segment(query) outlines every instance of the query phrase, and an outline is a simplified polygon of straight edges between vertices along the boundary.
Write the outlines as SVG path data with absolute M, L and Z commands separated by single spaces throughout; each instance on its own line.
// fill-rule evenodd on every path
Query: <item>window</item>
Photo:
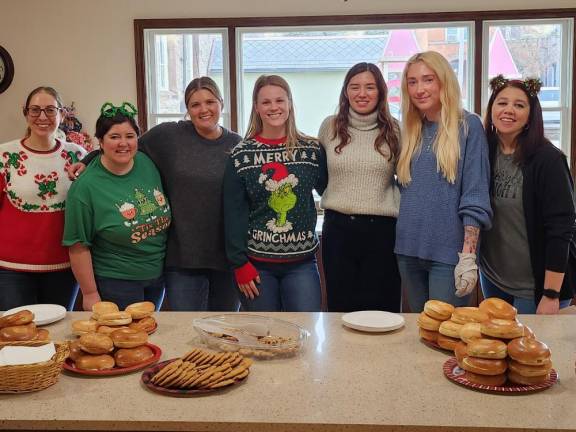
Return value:
M 573 41 L 573 20 L 559 20 L 487 21 L 484 25 L 484 82 L 483 107 L 485 107 L 489 96 L 488 80 L 499 73 L 510 78 L 538 77 L 544 83 L 539 95 L 543 113 L 545 134 L 554 144 L 569 154 L 570 148 L 571 98 L 572 68 L 569 41 Z
M 225 99 L 229 101 L 228 68 L 227 49 L 223 49 L 227 40 L 227 30 L 223 29 L 209 31 L 194 29 L 174 29 L 169 31 L 155 30 L 148 30 L 144 33 L 146 37 L 147 101 L 147 120 L 148 128 L 163 122 L 183 120 L 186 110 L 184 99 L 184 92 L 187 85 L 193 78 L 201 76 L 209 76 L 214 79 L 219 86 Z M 225 126 L 230 127 L 229 105 L 225 105 L 221 121 Z
M 430 42 L 436 34 L 444 34 L 445 29 L 437 24 L 426 24 L 417 26 L 402 27 L 386 26 L 371 26 L 348 28 L 325 27 L 321 28 L 246 28 L 238 30 L 238 95 L 239 118 L 238 127 L 240 134 L 245 131 L 251 108 L 252 88 L 257 78 L 264 73 L 281 75 L 287 80 L 293 93 L 298 128 L 305 133 L 316 137 L 322 119 L 336 112 L 341 87 L 347 70 L 356 63 L 364 61 L 378 64 L 389 87 L 389 101 L 392 114 L 399 119 L 400 113 L 400 89 L 401 75 L 406 61 L 415 53 L 427 50 L 439 51 L 453 63 L 463 91 L 463 102 L 468 110 L 471 101 L 469 72 L 464 67 L 470 60 L 472 54 L 464 37 L 456 44 Z M 462 35 L 471 32 L 471 24 L 467 23 L 455 28 Z
M 157 83 L 158 90 L 163 91 L 168 91 L 168 59 L 167 38 L 164 34 L 155 39 L 156 41 L 156 45 Z
M 323 118 L 335 112 L 342 82 L 347 69 L 357 62 L 368 61 L 379 65 L 389 87 L 389 101 L 393 115 L 400 116 L 400 85 L 402 69 L 408 56 L 418 51 L 433 50 L 440 52 L 447 58 L 458 77 L 462 89 L 463 107 L 480 115 L 487 102 L 489 78 L 500 72 L 508 76 L 538 76 L 544 84 L 540 94 L 547 136 L 568 155 L 576 173 L 576 135 L 572 130 L 576 115 L 573 99 L 573 76 L 576 61 L 573 57 L 575 9 L 544 10 L 454 12 L 416 14 L 298 17 L 212 18 L 156 20 L 135 20 L 138 97 L 138 110 L 144 114 L 144 128 L 164 121 L 182 118 L 185 112 L 183 101 L 184 86 L 193 77 L 204 74 L 213 77 L 221 87 L 225 101 L 223 124 L 243 134 L 251 107 L 251 91 L 256 78 L 263 73 L 275 73 L 285 77 L 293 89 L 298 126 L 305 133 L 315 135 Z M 155 42 L 158 37 L 166 38 L 164 50 L 164 42 Z

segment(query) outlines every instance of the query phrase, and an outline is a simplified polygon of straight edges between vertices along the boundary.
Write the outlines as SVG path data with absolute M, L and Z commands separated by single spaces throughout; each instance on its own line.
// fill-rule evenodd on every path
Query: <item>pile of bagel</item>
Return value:
M 121 328 L 130 328 L 136 330 L 140 330 L 149 333 L 156 329 L 157 324 L 153 316 L 155 309 L 154 303 L 150 302 L 141 302 L 132 304 L 126 307 L 125 311 L 120 311 L 117 305 L 111 302 L 103 301 L 94 304 L 92 308 L 92 315 L 90 319 L 86 320 L 77 320 L 72 322 L 72 333 L 77 336 L 82 336 L 83 334 L 96 332 L 103 334 L 109 334 Z
M 34 321 L 34 314 L 29 310 L 21 310 L 21 311 L 8 315 L 0 317 L 0 342 L 4 343 L 30 341 L 35 341 L 50 342 L 50 335 L 48 330 L 44 329 L 38 329 L 33 321 Z
M 72 321 L 72 332 L 80 338 L 70 343 L 70 357 L 76 368 L 84 370 L 94 370 L 99 371 L 115 368 L 127 368 L 146 361 L 154 356 L 153 350 L 147 345 L 148 339 L 148 332 L 156 328 L 156 322 L 152 316 L 155 308 L 153 303 L 149 302 L 136 303 L 127 307 L 125 311 L 120 311 L 116 304 L 109 302 L 98 302 L 92 307 L 92 319 Z
M 543 342 L 538 341 L 530 328 L 518 322 L 516 309 L 505 301 L 497 298 L 490 298 L 485 300 L 477 307 L 455 307 L 447 303 L 435 300 L 428 301 L 418 319 L 419 333 L 421 338 L 447 350 L 454 351 L 458 366 L 465 371 L 465 378 L 472 383 L 493 386 L 503 386 L 507 381 L 515 385 L 535 385 L 543 383 L 549 379 L 552 366 L 550 349 Z

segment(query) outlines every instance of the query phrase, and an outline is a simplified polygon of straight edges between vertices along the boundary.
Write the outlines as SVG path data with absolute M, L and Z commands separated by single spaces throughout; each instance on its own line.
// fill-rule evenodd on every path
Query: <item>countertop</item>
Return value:
M 369 334 L 347 329 L 341 325 L 340 313 L 274 313 L 269 315 L 302 325 L 312 333 L 305 350 L 299 357 L 255 362 L 245 383 L 219 393 L 191 398 L 173 398 L 151 392 L 140 383 L 141 372 L 123 376 L 97 378 L 63 374 L 57 384 L 41 392 L 16 395 L 0 395 L 0 429 L 29 430 L 226 431 L 244 432 L 253 431 L 452 431 L 521 430 L 525 431 L 576 430 L 576 315 L 556 316 L 520 316 L 519 320 L 532 328 L 538 338 L 548 344 L 552 352 L 552 360 L 560 378 L 559 382 L 548 390 L 528 395 L 500 395 L 481 393 L 456 385 L 444 377 L 442 370 L 447 354 L 427 347 L 419 341 L 415 314 L 406 314 L 406 327 L 390 333 Z M 160 327 L 149 340 L 163 349 L 162 360 L 180 356 L 199 343 L 191 320 L 211 314 L 165 312 L 155 314 Z M 88 317 L 88 313 L 76 312 L 59 322 L 47 326 L 55 340 L 71 337 L 70 320 Z

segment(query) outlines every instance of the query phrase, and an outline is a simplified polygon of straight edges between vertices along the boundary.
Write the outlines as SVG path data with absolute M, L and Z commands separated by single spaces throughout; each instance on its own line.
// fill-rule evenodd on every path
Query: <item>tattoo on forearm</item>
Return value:
M 470 253 L 476 253 L 478 240 L 480 231 L 479 227 L 469 226 L 464 226 L 464 240 L 463 251 Z

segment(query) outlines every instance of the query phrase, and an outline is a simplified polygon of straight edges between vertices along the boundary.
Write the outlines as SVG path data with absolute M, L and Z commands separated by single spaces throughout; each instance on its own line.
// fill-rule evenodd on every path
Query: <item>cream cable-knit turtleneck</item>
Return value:
M 398 217 L 400 194 L 394 180 L 395 169 L 394 164 L 374 149 L 374 141 L 378 135 L 377 112 L 366 115 L 362 115 L 350 110 L 348 131 L 351 137 L 350 143 L 342 149 L 340 154 L 335 153 L 334 149 L 339 143 L 339 137 L 333 138 L 333 132 L 335 116 L 330 116 L 323 121 L 319 131 L 319 139 L 327 154 L 328 176 L 328 185 L 322 197 L 321 207 L 347 214 L 357 214 L 387 216 Z M 388 146 L 384 145 L 385 152 L 389 151 Z

